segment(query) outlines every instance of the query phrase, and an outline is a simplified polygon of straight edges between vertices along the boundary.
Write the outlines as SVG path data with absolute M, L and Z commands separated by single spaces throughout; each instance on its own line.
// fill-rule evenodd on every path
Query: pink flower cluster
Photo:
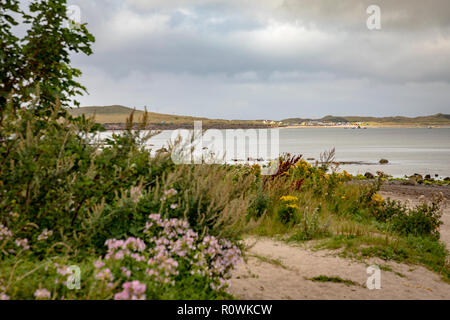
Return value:
M 139 200 L 143 195 L 142 190 L 139 186 L 135 186 L 130 188 L 130 196 L 135 202 L 139 201 Z
M 204 255 L 203 258 L 210 262 L 209 268 L 206 269 L 206 273 L 209 277 L 213 278 L 220 274 L 219 283 L 216 289 L 222 288 L 225 284 L 224 279 L 228 279 L 231 277 L 231 273 L 234 268 L 241 260 L 241 251 L 229 241 L 225 240 L 219 241 L 214 237 L 206 235 L 199 246 L 199 248 Z
M 13 233 L 4 225 L 0 223 L 0 246 L 2 241 L 6 242 L 13 241 Z M 31 248 L 28 242 L 28 239 L 24 238 L 26 239 L 17 238 L 14 242 L 16 246 L 20 248 L 20 246 L 23 250 L 27 250 Z M 16 250 L 12 248 L 8 248 L 7 252 L 12 253 L 16 253 Z M 1 250 L 0 253 L 1 255 Z
M 125 267 L 123 266 L 121 267 L 122 275 L 123 275 L 127 278 L 130 278 L 131 274 L 131 271 Z
M 136 280 L 129 282 L 125 282 L 122 286 L 123 290 L 122 291 L 115 294 L 114 299 L 115 300 L 145 300 L 146 298 L 145 291 L 146 293 L 146 285 L 141 283 L 137 280 Z
M 112 282 L 115 278 L 112 269 L 112 265 L 116 262 L 123 261 L 126 257 L 130 258 L 135 262 L 144 262 L 147 258 L 142 254 L 146 247 L 146 243 L 138 238 L 131 237 L 125 240 L 109 239 L 104 243 L 108 247 L 108 251 L 105 257 L 104 261 L 100 259 L 94 262 L 94 267 L 97 269 L 95 278 L 107 283 L 108 286 L 112 287 Z M 120 268 L 121 274 L 127 278 L 131 278 L 131 270 L 122 265 Z
M 178 191 L 172 188 L 170 189 L 166 191 L 165 191 L 163 196 L 160 200 L 162 201 L 166 201 L 165 200 L 174 196 L 177 195 Z
M 15 242 L 18 247 L 21 247 L 25 250 L 27 250 L 31 247 L 28 244 L 28 239 L 24 238 L 26 239 L 19 239 L 19 238 L 15 240 Z
M 59 275 L 64 276 L 71 274 L 70 269 L 66 266 L 61 266 L 61 267 L 56 263 L 55 262 L 56 271 Z
M 38 241 L 42 241 L 47 239 L 51 236 L 53 235 L 53 231 L 46 229 L 43 230 L 43 231 L 37 238 Z
M 152 280 L 162 284 L 175 285 L 177 277 L 182 270 L 191 274 L 207 277 L 213 290 L 219 290 L 225 287 L 234 267 L 240 260 L 241 251 L 229 241 L 219 240 L 211 236 L 207 236 L 201 239 L 198 234 L 191 229 L 187 221 L 179 219 L 163 219 L 160 214 L 150 214 L 143 233 L 146 234 L 145 242 L 138 238 L 131 237 L 125 240 L 109 239 L 104 243 L 108 248 L 105 258 L 97 260 L 94 264 L 96 270 L 96 279 L 106 283 L 109 288 L 115 287 L 112 281 L 124 281 L 122 286 L 123 290 L 115 294 L 114 299 L 145 299 L 146 286 L 138 281 Z
M 231 272 L 240 260 L 241 250 L 228 241 L 224 240 L 219 241 L 215 237 L 207 236 L 200 240 L 198 234 L 189 228 L 187 221 L 178 219 L 162 219 L 159 214 L 151 214 L 145 228 L 144 232 L 152 236 L 149 239 L 152 256 L 147 263 L 154 268 L 146 272 L 150 275 L 155 275 L 157 279 L 164 283 L 168 283 L 171 277 L 178 274 L 176 268 L 179 263 L 184 263 L 189 266 L 192 274 L 197 274 L 203 276 L 208 276 L 211 280 L 211 287 L 217 290 L 222 288 L 227 285 L 226 280 L 231 277 Z
M 105 243 L 108 248 L 108 252 L 104 259 L 121 260 L 128 256 L 129 256 L 135 260 L 140 261 L 144 261 L 145 257 L 141 254 L 146 248 L 146 244 L 142 240 L 138 238 L 131 237 L 125 240 L 108 239 Z
M 10 300 L 10 298 L 5 292 L 6 288 L 3 284 L 2 279 L 0 279 L 0 301 L 3 300 Z
M 49 291 L 47 289 L 43 288 L 44 289 L 37 289 L 34 294 L 35 298 L 38 300 L 43 300 L 50 299 L 51 295 Z
M 13 235 L 12 233 L 7 227 L 0 223 L 0 241 L 7 240 L 9 240 L 12 236 Z
M 95 277 L 97 280 L 106 281 L 112 281 L 114 280 L 114 276 L 109 268 L 104 268 L 106 269 L 102 269 L 97 272 Z
M 10 300 L 10 297 L 4 293 L 2 293 L 4 292 L 0 293 L 0 301 L 3 300 Z

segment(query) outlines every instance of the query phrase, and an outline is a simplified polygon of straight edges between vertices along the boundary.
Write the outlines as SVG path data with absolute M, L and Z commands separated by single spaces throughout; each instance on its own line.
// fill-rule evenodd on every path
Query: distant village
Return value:
M 303 126 L 307 127 L 309 126 L 338 127 L 348 127 L 363 128 L 369 126 L 369 123 L 363 122 L 337 122 L 327 121 L 315 120 L 311 120 L 300 122 L 288 122 L 268 120 L 262 120 L 263 124 L 267 125 L 278 126 Z

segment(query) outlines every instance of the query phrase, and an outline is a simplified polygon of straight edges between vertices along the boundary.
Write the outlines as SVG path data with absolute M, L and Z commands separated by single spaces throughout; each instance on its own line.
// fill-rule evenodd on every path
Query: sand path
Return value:
M 437 274 L 421 266 L 403 264 L 377 259 L 369 259 L 365 261 L 356 261 L 338 257 L 334 251 L 312 251 L 309 244 L 295 245 L 271 239 L 250 237 L 245 240 L 246 245 L 250 247 L 247 251 L 248 259 L 239 265 L 232 278 L 230 292 L 240 299 L 450 299 L 450 284 L 443 282 Z M 381 289 L 370 290 L 365 286 L 368 278 L 367 266 L 375 264 L 391 267 L 392 271 L 381 270 Z M 442 239 L 450 249 L 450 209 L 447 204 L 443 217 L 444 224 L 441 229 Z M 354 282 L 352 285 L 332 282 L 316 282 L 308 279 L 324 275 L 330 277 L 337 277 Z M 405 195 L 382 193 L 383 197 L 389 197 L 401 200 L 409 200 L 412 206 L 417 198 Z

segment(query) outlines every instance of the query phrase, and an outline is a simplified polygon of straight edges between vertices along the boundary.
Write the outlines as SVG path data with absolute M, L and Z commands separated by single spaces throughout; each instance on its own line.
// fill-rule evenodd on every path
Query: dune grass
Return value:
M 307 279 L 316 282 L 327 282 L 344 284 L 348 286 L 354 286 L 359 285 L 353 281 L 349 280 L 343 279 L 337 276 L 329 276 L 322 275 L 311 278 L 309 278 Z

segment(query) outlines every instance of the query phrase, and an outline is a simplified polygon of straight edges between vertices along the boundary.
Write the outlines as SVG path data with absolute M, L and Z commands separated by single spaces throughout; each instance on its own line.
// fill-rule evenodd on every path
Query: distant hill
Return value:
M 291 118 L 282 120 L 283 125 L 294 125 L 309 121 L 332 122 L 364 122 L 373 125 L 412 126 L 420 125 L 425 126 L 435 125 L 440 126 L 450 126 L 450 114 L 439 114 L 427 116 L 411 117 L 396 116 L 394 117 L 373 117 L 351 116 L 338 116 L 328 115 L 319 119 L 303 118 Z M 149 112 L 149 124 L 160 129 L 176 127 L 192 127 L 194 121 L 202 121 L 204 127 L 226 128 L 267 127 L 262 120 L 235 120 L 213 119 L 202 117 L 196 117 Z M 96 122 L 103 124 L 123 124 L 134 109 L 125 106 L 117 105 L 110 106 L 94 106 L 75 108 L 68 110 L 73 115 L 79 115 L 84 114 L 87 116 L 94 117 Z M 139 121 L 145 111 L 139 110 L 135 110 L 135 120 Z
M 261 121 L 253 120 L 235 120 L 213 119 L 206 118 L 158 113 L 148 111 L 149 121 L 150 126 L 160 129 L 170 129 L 176 127 L 192 127 L 195 120 L 196 121 L 202 121 L 202 125 L 206 128 L 219 128 L 250 127 L 267 127 Z M 75 108 L 69 110 L 70 114 L 76 116 L 84 114 L 89 117 L 94 117 L 95 121 L 102 124 L 109 124 L 105 127 L 112 127 L 112 124 L 124 124 L 134 109 L 119 105 L 114 105 L 110 106 L 94 106 Z M 142 110 L 135 110 L 134 117 L 135 121 L 139 121 L 144 113 Z
M 450 114 L 443 114 L 439 113 L 437 114 L 428 116 L 408 117 L 401 116 L 387 117 L 373 117 L 351 116 L 336 116 L 328 115 L 319 119 L 314 119 L 292 118 L 282 120 L 283 123 L 288 124 L 296 124 L 304 122 L 312 121 L 331 122 L 363 122 L 375 124 L 396 125 L 450 125 Z
M 74 108 L 69 111 L 72 115 L 79 115 L 83 114 L 87 116 L 93 116 L 97 122 L 102 123 L 125 123 L 127 119 L 133 111 L 135 111 L 134 115 L 136 120 L 139 120 L 142 115 L 143 115 L 144 111 L 140 110 L 135 110 L 131 108 L 119 105 L 114 105 L 110 106 L 92 106 L 86 107 Z M 203 118 L 186 116 L 181 116 L 158 113 L 152 112 L 148 112 L 151 123 L 160 123 L 166 121 L 175 122 L 180 122 L 200 120 L 207 120 L 207 118 Z
M 99 115 L 129 115 L 133 110 L 131 108 L 119 105 L 114 105 L 110 106 L 90 106 L 88 107 L 74 108 L 69 111 L 73 115 L 90 114 L 94 114 L 95 113 Z M 136 111 L 136 113 L 143 113 L 140 111 Z

